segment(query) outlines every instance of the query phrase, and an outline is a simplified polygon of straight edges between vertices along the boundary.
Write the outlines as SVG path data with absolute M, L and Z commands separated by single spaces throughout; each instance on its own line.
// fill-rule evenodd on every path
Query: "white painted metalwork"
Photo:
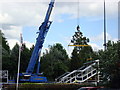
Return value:
M 58 83 L 82 83 L 86 81 L 92 77 L 98 74 L 98 77 L 97 76 L 98 80 L 97 82 L 99 82 L 99 74 L 98 73 L 100 72 L 98 72 L 96 67 L 95 69 L 95 66 L 96 64 L 98 68 L 99 64 L 99 60 L 96 60 L 90 64 L 86 66 L 83 66 L 82 68 L 75 70 L 71 72 L 66 72 L 68 73 L 64 74 L 54 80 Z
M 8 83 L 8 70 L 0 70 L 0 83 Z

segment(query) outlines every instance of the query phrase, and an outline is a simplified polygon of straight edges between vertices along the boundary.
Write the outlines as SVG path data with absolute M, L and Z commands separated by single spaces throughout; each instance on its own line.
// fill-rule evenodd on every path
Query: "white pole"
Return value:
M 19 53 L 18 64 L 18 68 L 17 79 L 16 90 L 18 90 L 19 77 L 20 66 L 20 62 L 21 50 L 21 35 L 20 37 L 20 42 L 19 49 Z
M 99 60 L 98 62 L 98 82 L 97 80 L 98 84 L 100 80 L 99 79 L 100 79 L 99 76 Z
M 7 84 L 8 82 L 8 69 L 7 71 Z

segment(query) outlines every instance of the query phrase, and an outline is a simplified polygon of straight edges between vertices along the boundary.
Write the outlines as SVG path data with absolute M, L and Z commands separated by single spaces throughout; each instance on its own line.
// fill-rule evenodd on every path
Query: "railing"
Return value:
M 95 60 L 95 61 L 90 64 L 91 65 L 84 66 L 81 68 L 80 68 L 77 70 L 71 71 L 73 72 L 66 73 L 62 75 L 56 79 L 55 79 L 57 83 L 73 83 L 77 82 L 80 83 L 84 82 L 97 74 L 98 74 L 98 72 L 96 68 L 94 67 L 95 65 L 99 66 L 99 60 Z
M 0 70 L 0 83 L 8 83 L 8 70 Z
M 62 77 L 63 77 L 70 73 L 71 72 L 67 72 L 63 74 L 54 80 L 57 82 L 60 81 Z

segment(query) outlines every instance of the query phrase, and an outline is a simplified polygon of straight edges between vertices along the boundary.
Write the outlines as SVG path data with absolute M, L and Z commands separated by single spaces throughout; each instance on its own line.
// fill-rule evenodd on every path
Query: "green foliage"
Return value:
M 75 32 L 75 34 L 71 37 L 73 37 L 71 41 L 72 44 L 73 42 L 73 45 L 87 45 L 87 44 L 89 41 L 89 39 L 85 37 L 83 37 L 83 34 L 80 30 L 79 24 L 77 27 L 77 32 Z M 83 48 L 81 47 L 77 48 L 79 49 Z
M 101 69 L 100 69 L 103 74 L 104 80 L 103 82 L 106 83 L 104 84 L 108 83 L 110 87 L 117 88 L 119 87 L 120 83 L 119 84 L 120 80 L 120 61 L 119 54 L 120 56 L 119 50 L 120 52 L 119 46 L 120 48 L 120 42 L 115 43 L 110 41 L 107 43 L 107 50 L 103 51 L 104 50 L 100 50 L 99 53 L 100 62 L 101 64 L 100 65 Z
M 77 55 L 77 48 L 73 48 L 75 49 L 73 50 L 70 64 L 70 69 L 71 71 L 77 69 L 81 67 L 83 63 L 82 64 L 83 59 L 82 61 L 80 56 L 79 55 L 78 53 Z
M 32 56 L 32 53 L 34 49 L 34 45 L 32 45 L 32 47 L 30 49 L 30 53 Z
M 12 76 L 15 75 L 13 76 L 17 75 L 18 62 L 19 52 L 19 46 L 16 42 L 16 44 L 11 51 L 11 57 L 10 61 L 12 64 L 10 70 L 12 70 Z M 22 49 L 21 54 L 20 67 L 20 72 L 25 72 L 28 65 L 28 64 L 31 54 L 30 50 L 27 48 L 25 44 L 23 46 L 23 51 Z
M 3 46 L 1 47 L 2 51 L 2 68 L 3 70 L 7 70 L 8 63 L 9 65 L 10 63 L 9 64 L 10 54 L 10 49 L 7 41 L 5 37 L 4 36 L 4 35 L 1 31 L 0 29 L 0 35 L 2 42 L 1 41 L 0 46 Z
M 18 66 L 17 68 L 18 63 L 19 51 L 19 46 L 16 42 L 16 45 L 12 48 L 14 49 L 10 50 L 8 43 L 5 37 L 4 36 L 4 35 L 1 31 L 0 29 L 0 35 L 2 42 L 1 44 L 0 42 L 0 46 L 2 46 L 1 50 L 2 48 L 2 69 L 4 70 L 8 70 L 9 74 L 9 78 L 10 76 L 15 77 L 16 77 L 17 73 L 17 70 Z M 29 50 L 26 46 L 25 44 L 23 45 L 24 49 L 21 53 L 21 66 L 20 70 L 21 72 L 25 72 L 26 68 L 27 68 L 30 57 L 33 50 L 34 46 Z
M 49 77 L 48 78 L 53 80 L 55 78 L 59 76 L 65 72 L 68 71 L 68 67 L 69 59 L 67 54 L 66 51 L 61 44 L 56 44 L 52 46 L 49 46 L 49 52 L 47 49 L 45 54 L 44 52 L 41 62 L 42 63 L 41 65 L 41 71 L 45 72 L 45 75 Z M 6 42 L 6 43 L 7 44 L 3 43 L 2 51 L 3 67 L 4 70 L 8 70 L 9 72 L 9 76 L 16 77 L 17 73 L 18 64 L 19 50 L 19 46 L 16 42 L 16 44 L 10 52 L 9 45 L 8 45 L 7 41 L 3 41 L 6 40 L 4 37 L 2 38 L 3 42 Z M 25 44 L 23 45 L 24 49 L 23 51 L 22 49 L 21 55 L 20 72 L 25 72 L 26 68 L 27 68 L 30 57 L 34 48 L 34 46 L 31 47 L 30 50 L 27 48 Z M 3 35 L 2 33 L 1 35 Z
M 10 76 L 14 76 L 14 78 L 17 74 L 17 68 L 18 64 L 19 50 L 19 46 L 16 42 L 16 44 L 11 51 L 10 58 L 9 62 L 11 63 L 10 68 L 9 70 L 9 68 L 7 69 L 9 72 Z
M 91 60 L 97 59 L 97 53 L 93 52 L 92 47 L 90 46 L 75 46 L 73 51 L 72 54 L 71 58 L 70 69 L 71 71 L 79 68 L 84 65 L 82 64 L 86 62 L 87 62 L 88 59 L 93 59 Z M 76 34 L 74 34 L 72 39 L 71 42 L 72 43 L 74 44 L 72 45 L 88 45 L 89 39 L 85 37 L 83 37 L 83 33 L 79 30 L 79 25 L 77 28 L 77 32 L 74 33 Z
M 33 49 L 32 48 L 29 50 L 24 43 L 23 48 L 23 49 L 21 53 L 21 61 L 20 65 L 21 63 L 20 71 L 22 72 L 26 72 L 26 70 L 28 66 L 28 65 L 31 55 Z
M 0 29 L 0 36 L 2 40 L 2 46 L 9 54 L 10 52 L 10 48 L 6 39 L 4 35 L 1 31 Z M 1 43 L 0 42 L 0 44 L 1 44 Z
M 92 87 L 95 85 L 85 84 L 76 84 L 72 83 L 74 84 L 60 83 L 62 84 L 56 83 L 21 83 L 23 84 L 19 84 L 19 90 L 76 90 L 82 87 L 89 87 L 87 86 Z M 16 90 L 16 85 L 15 84 L 11 84 L 9 85 L 5 85 L 3 86 L 7 88 L 7 90 Z
M 52 45 L 54 46 L 49 46 L 49 52 L 47 49 L 46 53 L 44 53 L 42 58 L 41 59 L 41 71 L 43 71 L 48 78 L 50 80 L 54 80 L 55 78 L 68 71 L 68 66 L 67 68 L 66 62 L 68 62 L 68 57 L 66 52 L 62 45 L 57 43 L 58 44 Z
M 83 64 L 83 63 L 87 62 L 88 57 L 89 58 L 91 58 L 94 60 L 99 58 L 100 60 L 100 69 L 103 74 L 103 84 L 108 84 L 110 87 L 117 88 L 120 86 L 120 47 L 120 42 L 115 43 L 111 41 L 110 40 L 107 44 L 107 48 L 105 51 L 101 50 L 97 52 L 94 52 L 90 46 L 84 47 L 75 47 L 72 53 L 71 60 L 69 60 L 68 56 L 65 49 L 64 49 L 62 45 L 58 43 L 52 46 L 49 46 L 49 50 L 46 50 L 46 51 L 41 58 L 41 72 L 44 72 L 44 75 L 47 76 L 48 80 L 53 80 L 64 73 L 70 70 L 74 70 L 80 68 Z M 2 42 L 1 44 L 0 42 L 0 46 L 2 46 L 2 60 L 3 70 L 8 70 L 9 72 L 9 76 L 14 76 L 14 78 L 17 74 L 18 56 L 19 50 L 19 46 L 16 42 L 16 44 L 11 51 L 8 44 L 8 43 L 2 32 L 0 30 L 0 35 Z M 34 46 L 31 47 L 30 50 L 27 48 L 25 44 L 24 45 L 24 49 L 21 53 L 21 65 L 20 72 L 25 72 L 26 69 L 28 65 L 29 60 L 33 50 Z M 72 41 L 71 42 L 75 45 L 87 45 L 89 41 L 90 40 L 85 37 L 83 37 L 82 32 L 78 31 L 80 33 L 75 33 L 75 35 Z M 77 39 L 74 38 L 76 37 Z
M 19 46 L 16 42 L 16 44 L 10 52 L 10 49 L 7 47 L 9 47 L 7 43 L 7 41 L 3 41 L 6 40 L 4 37 L 2 38 L 3 42 L 2 45 L 3 43 L 2 48 L 2 64 L 3 68 L 2 66 L 3 70 L 8 70 L 9 74 L 9 76 L 16 77 L 17 73 L 17 70 L 18 66 L 17 68 L 18 63 L 19 51 Z M 21 66 L 20 70 L 21 72 L 25 72 L 26 69 L 31 55 L 32 49 L 30 50 L 27 48 L 25 44 L 23 45 L 24 49 L 23 51 L 22 49 L 21 56 Z M 6 42 L 6 44 L 4 43 Z M 6 50 L 7 49 L 9 50 Z

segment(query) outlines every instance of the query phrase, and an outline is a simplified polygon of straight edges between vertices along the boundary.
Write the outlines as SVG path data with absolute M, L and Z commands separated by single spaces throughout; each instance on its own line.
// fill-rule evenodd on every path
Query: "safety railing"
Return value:
M 95 60 L 95 61 L 88 65 L 83 66 L 83 67 L 78 69 L 71 72 L 68 72 L 55 79 L 56 82 L 59 83 L 76 83 L 76 82 L 80 83 L 84 82 L 97 74 L 98 74 L 97 68 L 93 67 L 96 65 L 99 66 L 99 60 Z

